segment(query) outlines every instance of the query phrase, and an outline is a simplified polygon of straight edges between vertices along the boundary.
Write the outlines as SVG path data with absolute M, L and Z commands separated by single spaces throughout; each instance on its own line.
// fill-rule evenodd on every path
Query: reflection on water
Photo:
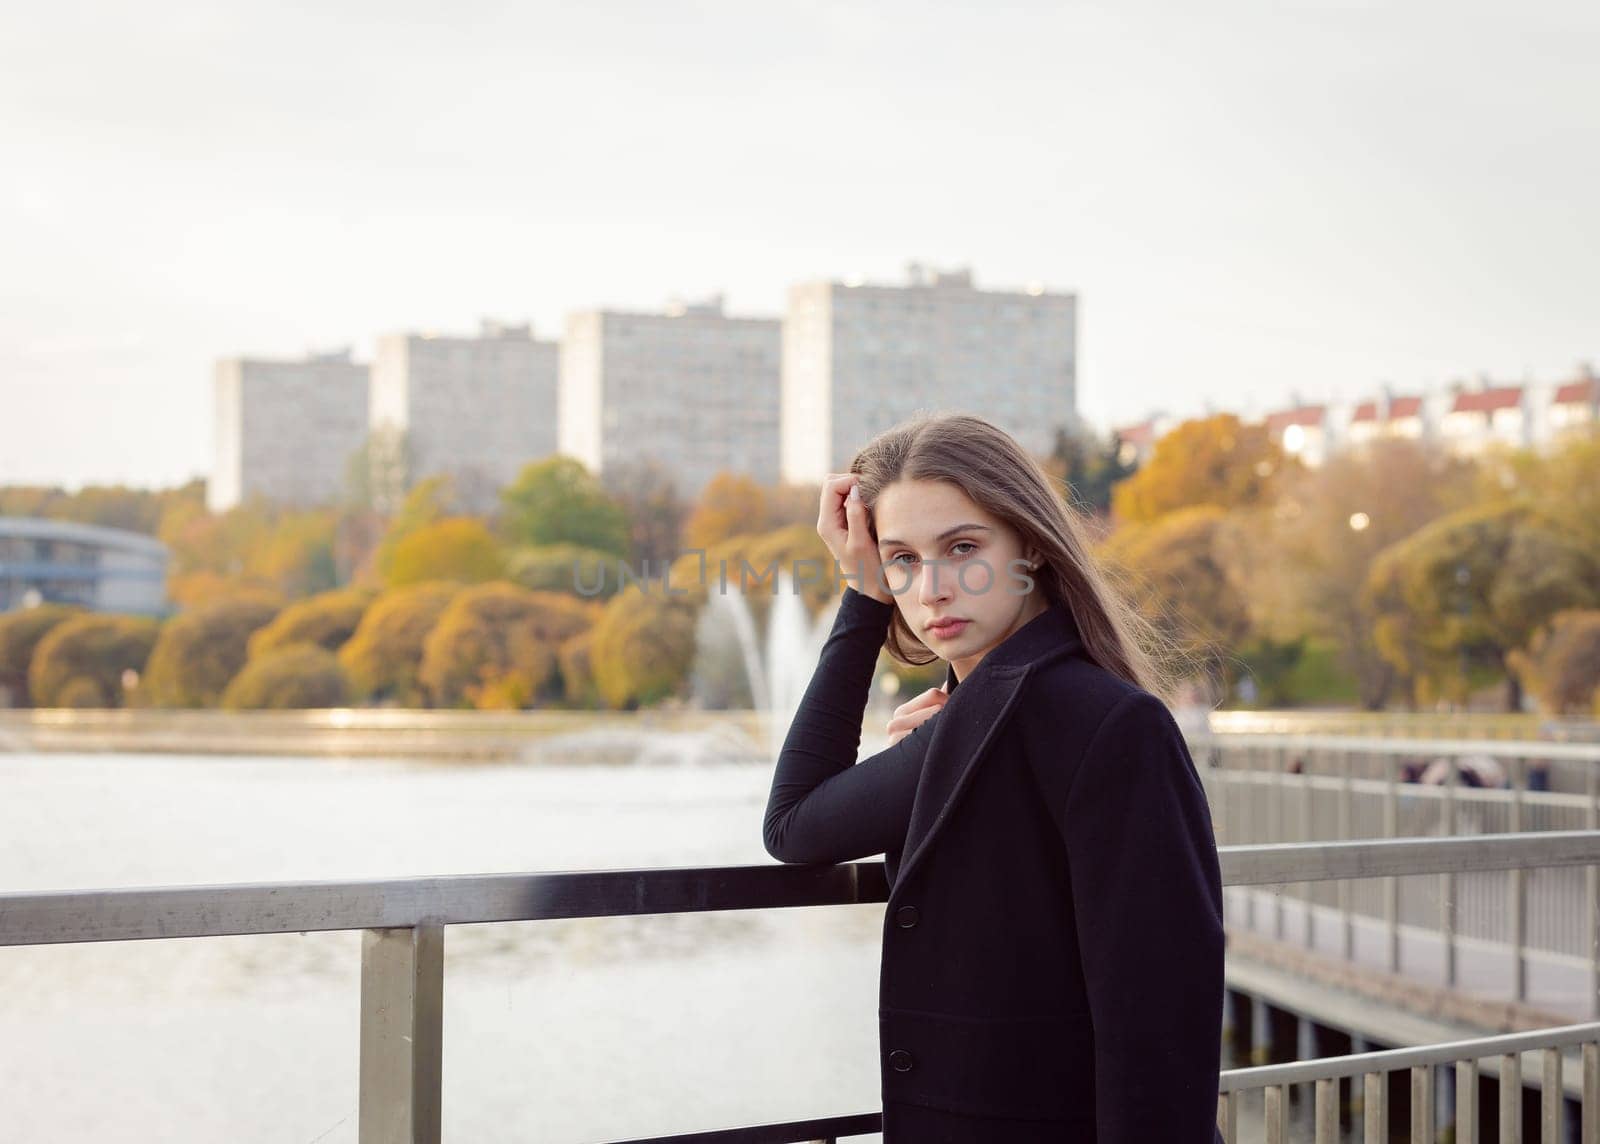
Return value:
M 878 1096 L 875 994 L 882 905 L 457 926 L 446 930 L 445 1136 L 456 1141 L 596 1141 L 876 1109 Z M 108 755 L 0 755 L 0 883 L 21 890 L 549 870 L 771 863 L 760 842 L 770 766 L 730 751 L 727 734 L 697 732 L 672 745 L 657 738 L 637 765 L 445 764 L 374 760 Z M 35 1141 L 355 1141 L 360 934 L 318 933 L 0 949 L 0 1078 L 7 1111 L 0 1138 Z M 619 754 L 618 736 L 596 731 L 565 744 L 590 758 Z

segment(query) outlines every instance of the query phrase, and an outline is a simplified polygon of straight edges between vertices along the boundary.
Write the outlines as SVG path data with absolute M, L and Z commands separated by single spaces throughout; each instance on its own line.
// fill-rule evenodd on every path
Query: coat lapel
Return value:
M 1078 629 L 1066 604 L 1054 603 L 989 651 L 964 681 L 956 681 L 953 668 L 947 668 L 946 688 L 950 696 L 937 716 L 926 748 L 902 854 L 906 855 L 895 876 L 895 887 L 904 883 L 943 828 L 1022 693 L 1029 671 L 1040 665 L 1083 649 Z

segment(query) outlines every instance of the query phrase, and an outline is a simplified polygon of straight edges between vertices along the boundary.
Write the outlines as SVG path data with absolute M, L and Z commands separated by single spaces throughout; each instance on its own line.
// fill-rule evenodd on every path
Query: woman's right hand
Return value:
M 943 708 L 948 696 L 943 684 L 924 692 L 897 708 L 887 725 L 890 746 L 894 744 Z
M 867 508 L 863 502 L 848 495 L 859 484 L 859 473 L 829 474 L 823 481 L 817 531 L 833 556 L 840 573 L 852 577 L 848 582 L 861 593 L 885 603 L 895 603 L 882 573 L 876 538 Z

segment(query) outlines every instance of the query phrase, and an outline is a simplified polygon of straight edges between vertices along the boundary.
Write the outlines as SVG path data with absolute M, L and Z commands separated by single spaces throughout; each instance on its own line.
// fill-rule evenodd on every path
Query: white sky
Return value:
M 10 3 L 0 18 L 0 481 L 172 483 L 208 471 L 212 451 L 210 362 L 227 354 L 289 355 L 353 343 L 364 357 L 376 333 L 409 328 L 472 331 L 480 316 L 523 320 L 554 337 L 567 310 L 603 305 L 657 308 L 669 297 L 725 291 L 732 313 L 779 313 L 790 282 L 855 273 L 896 282 L 908 260 L 971 265 L 980 287 L 1039 282 L 1080 293 L 1080 408 L 1099 425 L 1213 405 L 1255 414 L 1289 400 L 1437 386 L 1455 377 L 1555 380 L 1600 357 L 1600 5 L 1592 3 L 1047 3 L 467 3 Z

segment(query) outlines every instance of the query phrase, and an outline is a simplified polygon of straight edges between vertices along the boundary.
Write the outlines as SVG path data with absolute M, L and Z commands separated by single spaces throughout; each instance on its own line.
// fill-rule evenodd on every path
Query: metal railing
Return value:
M 436 1142 L 440 1139 L 445 926 L 465 924 L 886 902 L 889 891 L 882 861 L 829 866 L 781 865 L 449 876 L 401 879 L 144 888 L 87 891 L 0 893 L 0 946 L 342 930 L 363 930 L 360 996 L 359 1138 L 363 1144 Z M 1224 846 L 1219 852 L 1224 883 L 1230 887 L 1465 871 L 1592 866 L 1600 862 L 1600 830 L 1486 836 Z M 793 1144 L 880 1131 L 880 1113 L 865 1113 L 649 1139 L 653 1144 L 738 1141 L 744 1144 Z M 1268 1097 L 1293 1081 L 1329 1079 L 1357 1058 L 1331 1058 L 1292 1066 L 1307 1072 L 1266 1078 Z M 1262 1070 L 1224 1071 L 1219 1088 L 1219 1117 Z M 1547 1048 L 1578 1032 L 1559 1028 L 1537 1044 Z M 1586 1140 L 1594 1140 L 1593 1104 L 1584 1113 Z
M 1533 713 L 1316 711 L 1279 709 L 1271 710 L 1225 710 L 1209 712 L 1210 730 L 1218 734 L 1354 735 L 1372 737 L 1420 739 L 1462 738 L 1528 741 L 1600 742 L 1600 720 L 1587 716 L 1552 716 Z
M 1506 1144 L 1522 1141 L 1522 1052 L 1535 1051 L 1540 1057 L 1540 1135 L 1542 1144 L 1565 1144 L 1562 1047 L 1581 1047 L 1581 1142 L 1600 1144 L 1600 1022 L 1292 1063 L 1229 1070 L 1221 1074 L 1217 1122 L 1227 1144 L 1237 1142 L 1239 1103 L 1246 1093 L 1262 1093 L 1267 1144 L 1285 1144 L 1289 1139 L 1290 1088 L 1297 1083 L 1314 1084 L 1314 1144 L 1335 1144 L 1339 1140 L 1340 1080 L 1361 1078 L 1362 1133 L 1365 1144 L 1390 1144 L 1388 1073 L 1401 1070 L 1409 1071 L 1410 1139 L 1414 1144 L 1434 1144 L 1437 1138 L 1435 1126 L 1434 1068 L 1455 1065 L 1455 1112 L 1453 1144 L 1480 1144 L 1483 1138 L 1479 1121 L 1479 1061 L 1491 1057 L 1499 1083 L 1496 1141 Z
M 1256 735 L 1196 736 L 1189 740 L 1207 790 L 1220 843 L 1245 844 L 1432 836 L 1443 838 L 1600 828 L 1600 745 L 1452 740 L 1425 743 L 1335 736 Z M 1433 882 L 1417 879 L 1361 885 L 1304 883 L 1279 887 L 1269 906 L 1252 894 L 1246 900 L 1247 928 L 1256 929 L 1258 908 L 1273 909 L 1271 937 L 1289 942 L 1285 903 L 1296 902 L 1302 912 L 1298 944 L 1328 950 L 1318 939 L 1331 926 L 1338 936 L 1331 952 L 1355 962 L 1361 927 L 1381 929 L 1383 968 L 1401 972 L 1403 935 L 1439 944 L 1443 985 L 1453 989 L 1461 983 L 1461 953 L 1510 958 L 1509 998 L 1528 1001 L 1530 960 L 1536 959 L 1569 973 L 1586 972 L 1587 1016 L 1600 1016 L 1600 875 L 1593 867 L 1580 871 L 1511 870 L 1502 877 L 1469 876 L 1466 870 L 1444 870 Z M 1506 776 L 1505 788 L 1467 786 L 1463 767 L 1475 759 L 1491 758 Z M 1442 759 L 1443 783 L 1403 781 L 1405 766 Z M 1530 789 L 1530 776 L 1541 771 L 1551 789 Z

